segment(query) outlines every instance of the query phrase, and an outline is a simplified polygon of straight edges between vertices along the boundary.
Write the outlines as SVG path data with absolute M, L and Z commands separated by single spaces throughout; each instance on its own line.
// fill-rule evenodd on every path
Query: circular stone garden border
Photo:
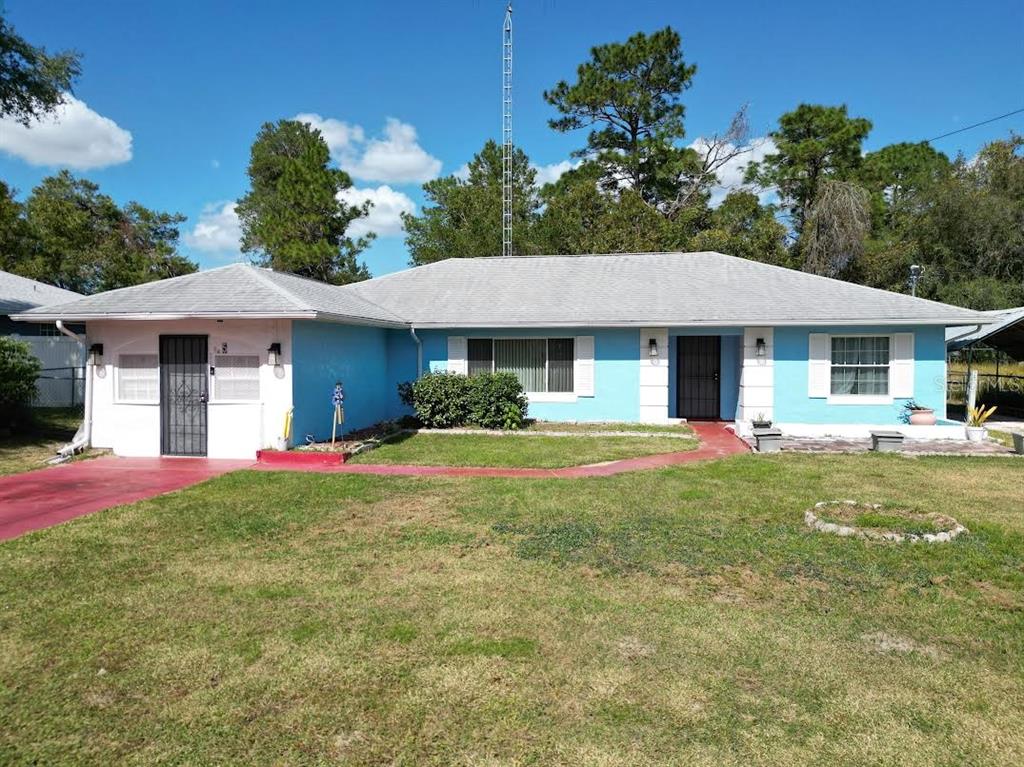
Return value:
M 858 537 L 862 539 L 896 542 L 911 542 L 941 543 L 951 541 L 969 530 L 952 517 L 936 513 L 918 514 L 903 512 L 898 514 L 912 520 L 933 522 L 950 528 L 941 532 L 921 534 L 879 530 L 823 520 L 819 516 L 825 509 L 838 507 L 848 511 L 854 508 L 864 511 L 895 511 L 880 504 L 861 503 L 850 500 L 843 501 L 824 501 L 816 503 L 813 509 L 805 512 L 804 519 L 807 526 L 816 531 L 833 534 L 843 537 Z

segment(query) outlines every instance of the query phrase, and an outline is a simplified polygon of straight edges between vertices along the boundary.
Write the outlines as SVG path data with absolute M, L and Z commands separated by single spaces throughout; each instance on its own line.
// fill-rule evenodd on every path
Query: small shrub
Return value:
M 398 384 L 398 393 L 402 402 L 413 409 L 420 423 L 426 428 L 451 428 L 470 423 L 489 429 L 521 429 L 527 414 L 528 401 L 519 380 L 511 373 L 488 373 L 467 377 L 463 375 L 445 372 L 426 374 L 416 381 Z
M 521 384 L 514 374 L 505 372 L 478 374 L 470 379 L 470 404 L 469 421 L 483 428 L 493 429 L 516 430 L 522 428 L 528 410 L 528 401 Z
M 30 345 L 0 335 L 0 428 L 9 428 L 13 430 L 20 428 L 27 428 L 31 421 L 31 405 L 36 393 L 36 381 L 41 369 L 40 361 L 32 354 Z
M 467 423 L 469 414 L 470 380 L 466 376 L 445 372 L 427 373 L 410 385 L 399 385 L 399 393 L 403 398 L 407 397 L 421 423 L 428 428 L 451 428 Z

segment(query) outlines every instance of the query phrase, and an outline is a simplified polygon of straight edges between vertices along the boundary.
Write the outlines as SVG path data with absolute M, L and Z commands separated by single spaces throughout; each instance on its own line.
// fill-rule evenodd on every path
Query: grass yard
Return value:
M 661 437 L 598 437 L 504 436 L 461 434 L 399 434 L 376 449 L 353 457 L 351 461 L 355 463 L 556 468 L 590 464 L 652 454 L 692 450 L 698 446 L 697 440 Z
M 104 512 L 0 545 L 0 764 L 683 765 L 1018 765 L 1024 762 L 1024 521 L 1021 504 L 1024 461 L 886 456 L 742 456 L 709 463 L 579 481 L 415 478 L 238 472 L 168 496 Z M 892 545 L 810 533 L 801 514 L 817 501 L 848 498 L 955 515 L 972 532 L 946 545 Z
M 82 419 L 81 412 L 74 408 L 41 408 L 35 410 L 36 426 L 31 434 L 0 438 L 0 475 L 12 474 L 43 467 L 48 459 L 53 458 L 59 448 L 72 439 Z M 99 451 L 90 451 L 85 457 L 99 453 Z
M 557 422 L 529 420 L 523 428 L 528 431 L 547 431 L 583 433 L 624 431 L 631 432 L 658 433 L 692 436 L 694 431 L 686 424 L 646 424 L 611 422 Z

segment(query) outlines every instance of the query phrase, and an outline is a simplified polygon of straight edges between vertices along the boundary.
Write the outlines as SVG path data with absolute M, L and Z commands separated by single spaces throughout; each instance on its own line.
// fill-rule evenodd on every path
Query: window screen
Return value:
M 573 373 L 574 367 L 574 338 L 553 338 L 548 340 L 548 392 L 562 392 L 571 393 L 574 389 Z
M 493 344 L 492 339 L 470 338 L 468 341 L 468 375 L 472 376 L 481 373 L 490 373 L 493 369 Z
M 260 396 L 259 371 L 259 357 L 255 355 L 215 355 L 214 398 L 218 400 L 259 400 Z
M 890 340 L 888 336 L 868 337 L 855 336 L 851 337 L 832 337 L 831 342 L 831 394 L 836 395 L 887 395 L 889 391 Z
M 159 402 L 159 378 L 158 355 L 154 354 L 121 354 L 118 358 L 117 380 L 118 384 L 117 391 L 118 400 L 126 402 Z

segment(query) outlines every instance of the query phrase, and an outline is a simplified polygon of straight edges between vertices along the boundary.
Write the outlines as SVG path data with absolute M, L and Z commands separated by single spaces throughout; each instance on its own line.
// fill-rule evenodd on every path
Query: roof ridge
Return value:
M 311 309 L 316 311 L 316 307 L 310 307 L 307 302 L 302 301 L 299 297 L 283 286 L 279 285 L 275 282 L 267 275 L 263 273 L 264 270 L 258 267 L 247 265 L 256 279 L 290 301 L 297 309 Z

